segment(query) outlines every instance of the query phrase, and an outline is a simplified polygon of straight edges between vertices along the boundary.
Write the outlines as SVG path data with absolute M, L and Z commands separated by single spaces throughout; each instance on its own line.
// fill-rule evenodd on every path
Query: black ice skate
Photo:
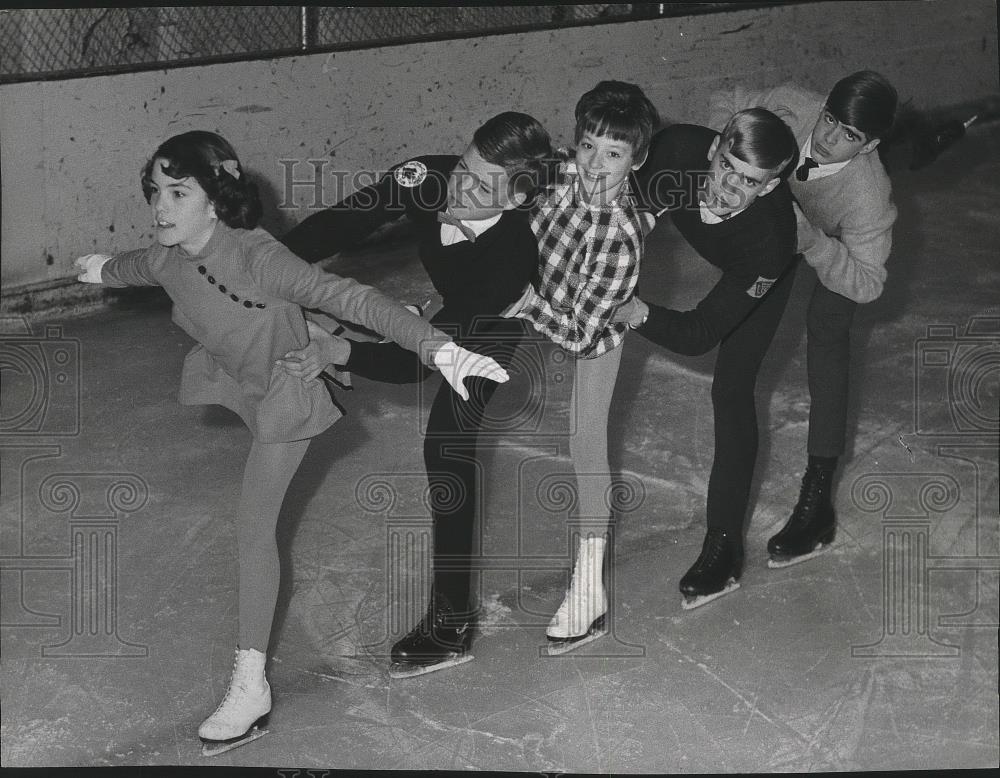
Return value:
M 682 578 L 679 585 L 683 597 L 681 605 L 685 609 L 694 609 L 737 589 L 741 586 L 738 581 L 742 571 L 743 555 L 741 539 L 735 538 L 732 534 L 716 528 L 710 528 L 705 537 L 701 553 L 695 563 Z
M 800 563 L 824 553 L 835 537 L 836 523 L 834 510 L 831 501 L 831 484 L 833 471 L 811 466 L 806 469 L 802 482 L 799 499 L 784 527 L 768 540 L 767 549 L 770 556 L 768 567 L 781 568 Z
M 444 598 L 432 595 L 432 604 L 419 624 L 392 647 L 389 674 L 390 678 L 403 678 L 416 676 L 469 662 L 474 658 L 469 652 L 473 627 L 469 618 L 457 616 Z

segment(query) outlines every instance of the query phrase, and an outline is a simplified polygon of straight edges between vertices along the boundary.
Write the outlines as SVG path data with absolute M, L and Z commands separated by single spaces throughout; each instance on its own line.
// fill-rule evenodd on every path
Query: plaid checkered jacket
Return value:
M 615 201 L 608 204 L 590 206 L 577 196 L 578 182 L 575 166 L 569 163 L 562 179 L 536 207 L 530 222 L 539 244 L 540 264 L 539 288 L 529 293 L 526 301 L 515 315 L 528 321 L 535 329 L 580 358 L 595 358 L 621 345 L 628 327 L 625 322 L 613 324 L 611 319 L 617 308 L 632 297 L 638 276 L 643 239 L 640 219 L 627 180 Z

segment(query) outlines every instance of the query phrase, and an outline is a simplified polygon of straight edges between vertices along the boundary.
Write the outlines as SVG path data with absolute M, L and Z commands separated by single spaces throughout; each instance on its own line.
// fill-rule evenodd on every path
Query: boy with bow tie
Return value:
M 525 329 L 521 321 L 500 316 L 538 272 L 538 247 L 524 206 L 532 199 L 552 152 L 548 133 L 532 116 L 508 111 L 492 118 L 478 129 L 462 155 L 421 156 L 394 167 L 377 184 L 362 189 L 331 208 L 312 214 L 283 237 L 283 244 L 311 263 L 359 243 L 381 226 L 406 214 L 416 233 L 419 256 L 443 303 L 431 320 L 469 348 L 491 356 L 508 369 Z M 471 598 L 470 575 L 473 533 L 482 467 L 476 457 L 476 438 L 487 429 L 487 406 L 496 388 L 488 380 L 468 379 L 469 401 L 455 401 L 444 384 L 434 399 L 425 435 L 424 452 L 433 519 L 433 582 L 426 616 L 392 647 L 390 676 L 405 677 L 438 670 L 473 659 L 469 652 L 478 604 Z M 312 379 L 330 363 L 373 380 L 400 383 L 421 381 L 431 373 L 397 344 L 346 341 L 311 324 L 309 347 L 286 356 L 285 368 L 294 375 Z

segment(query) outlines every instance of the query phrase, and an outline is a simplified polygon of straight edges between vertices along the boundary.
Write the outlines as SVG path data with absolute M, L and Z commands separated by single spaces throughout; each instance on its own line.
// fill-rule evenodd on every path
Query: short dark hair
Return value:
M 722 132 L 720 143 L 732 143 L 729 152 L 749 165 L 766 170 L 780 170 L 779 175 L 784 176 L 789 172 L 793 162 L 797 161 L 798 145 L 791 130 L 787 124 L 770 111 L 762 108 L 752 108 L 740 111 L 733 115 Z
M 481 156 L 487 162 L 504 168 L 510 180 L 510 194 L 531 195 L 540 184 L 545 164 L 552 156 L 551 139 L 544 127 L 532 116 L 517 112 L 505 112 L 492 117 L 476 130 L 473 136 L 473 143 Z
M 607 80 L 599 83 L 580 98 L 575 109 L 576 124 L 574 141 L 578 144 L 585 133 L 609 137 L 614 140 L 627 142 L 632 146 L 634 159 L 641 161 L 648 151 L 652 136 L 659 127 L 660 119 L 657 110 L 637 85 L 619 81 Z
M 848 125 L 862 132 L 871 139 L 884 137 L 889 134 L 894 123 L 898 99 L 896 90 L 886 78 L 875 71 L 863 70 L 851 74 L 841 79 L 835 84 L 826 101 L 826 108 L 840 123 Z
M 193 177 L 206 193 L 219 219 L 232 228 L 252 229 L 259 224 L 262 214 L 262 207 L 257 186 L 244 171 L 232 146 L 222 137 L 212 132 L 197 130 L 173 136 L 159 146 L 142 170 L 141 184 L 147 203 L 152 197 L 154 164 L 157 159 L 165 160 L 160 168 L 166 175 L 176 179 Z

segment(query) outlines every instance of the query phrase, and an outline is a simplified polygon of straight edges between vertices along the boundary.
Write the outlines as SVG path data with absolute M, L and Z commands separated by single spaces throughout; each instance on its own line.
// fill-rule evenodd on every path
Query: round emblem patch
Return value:
M 395 179 L 398 184 L 404 187 L 413 188 L 421 184 L 427 176 L 427 168 L 421 161 L 413 160 L 405 163 L 396 169 L 394 172 Z

